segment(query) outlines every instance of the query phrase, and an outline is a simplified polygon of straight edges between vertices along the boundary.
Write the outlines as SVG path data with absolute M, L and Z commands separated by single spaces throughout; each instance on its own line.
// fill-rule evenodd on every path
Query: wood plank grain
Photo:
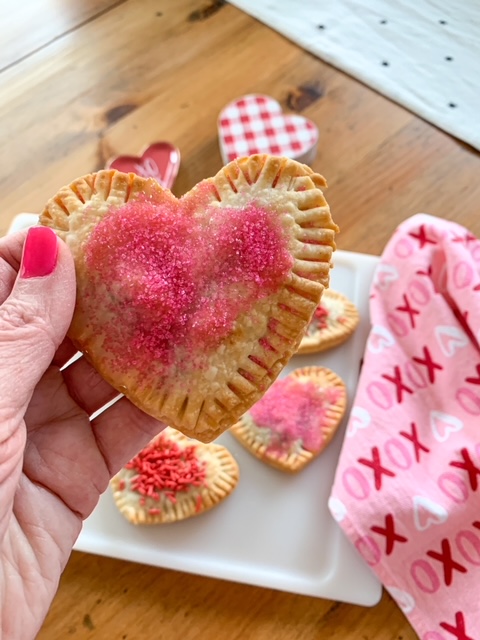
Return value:
M 60 1 L 56 0 L 23 0 L 17 3 L 6 0 L 0 0 L 0 73 L 4 70 L 38 51 L 42 48 L 80 27 L 90 20 L 126 0 L 87 0 L 80 2 L 73 0 Z
M 80 640 L 103 640 L 108 637 L 120 640 L 151 640 L 158 637 L 173 640 L 206 640 L 218 638 L 233 640 L 317 640 L 324 637 L 340 640 L 350 639 L 395 640 L 400 636 L 405 640 L 415 640 L 416 636 L 408 627 L 402 613 L 386 593 L 377 607 L 366 608 L 227 582 L 108 559 L 75 552 L 72 557 L 63 576 L 59 592 L 37 640 L 63 640 L 70 637 Z
M 182 90 L 191 103 L 195 95 L 195 119 L 201 114 L 200 98 L 187 89 L 192 78 L 198 77 L 203 65 L 198 61 L 220 42 L 234 36 L 236 24 L 223 28 L 219 22 L 208 38 L 191 36 L 190 30 L 200 36 L 205 27 L 203 22 L 188 22 L 194 4 L 184 0 L 172 8 L 170 4 L 160 18 L 156 16 L 163 3 L 147 0 L 142 4 L 142 12 L 133 1 L 121 6 L 39 52 L 34 59 L 29 59 L 0 75 L 0 120 L 6 135 L 0 153 L 0 189 L 6 201 L 1 202 L 2 215 L 12 215 L 9 199 L 12 193 L 27 194 L 30 177 L 36 182 L 48 180 L 47 172 L 56 173 L 57 162 L 64 170 L 54 190 L 62 183 L 64 173 L 68 180 L 98 167 L 97 155 L 116 114 L 144 107 L 144 118 L 134 139 L 137 143 L 171 135 L 175 138 L 180 125 L 190 127 L 190 137 L 195 127 L 195 120 L 187 119 L 180 104 L 174 112 L 171 105 L 175 95 Z M 18 206 L 31 210 L 39 204 L 24 205 L 25 198 L 14 199 Z M 158 26 L 164 18 L 169 19 L 167 34 Z M 203 100 L 206 109 L 215 110 L 217 106 Z M 123 38 L 122 46 L 117 45 L 119 32 Z M 46 190 L 41 204 L 52 192 Z M 82 162 L 86 154 L 91 160 L 87 163 Z
M 180 6 L 169 23 L 169 37 L 159 40 L 151 22 L 158 3 L 150 3 L 150 9 L 137 16 L 134 5 L 125 5 L 92 23 L 70 38 L 79 41 L 61 54 L 69 39 L 55 44 L 11 73 L 0 77 L 0 87 L 9 85 L 9 100 L 0 100 L 0 118 L 10 135 L 0 151 L 1 166 L 10 168 L 0 173 L 0 214 L 6 221 L 0 230 L 4 231 L 9 220 L 21 210 L 38 211 L 60 185 L 82 174 L 102 167 L 110 156 L 117 153 L 134 153 L 153 140 L 168 139 L 178 145 L 189 163 L 184 163 L 176 187 L 177 194 L 186 191 L 199 180 L 215 173 L 222 166 L 216 135 L 216 119 L 221 108 L 239 94 L 262 91 L 276 97 L 286 109 L 291 94 L 308 83 L 322 85 L 322 97 L 303 112 L 320 126 L 322 140 L 316 167 L 330 178 L 339 168 L 343 170 L 377 144 L 377 140 L 405 123 L 411 115 L 295 47 L 279 35 L 230 7 L 222 8 L 223 19 L 210 18 L 208 26 L 204 22 L 188 23 L 191 7 L 184 1 L 183 14 Z M 120 49 L 112 37 L 104 37 L 98 48 L 82 55 L 82 67 L 78 68 L 80 51 L 104 29 L 110 34 L 121 31 L 123 23 L 134 24 L 137 19 L 137 26 L 125 34 L 126 45 Z M 350 132 L 357 127 L 356 152 L 350 151 L 351 137 L 339 134 L 339 122 Z M 387 117 L 373 120 L 366 117 L 376 103 L 384 105 Z M 260 70 L 255 51 L 264 51 Z M 77 67 L 75 83 L 71 81 L 71 67 Z M 139 47 L 138 33 L 142 33 L 144 48 Z M 31 105 L 32 92 L 36 97 L 35 110 Z M 112 68 L 122 69 L 121 80 Z M 234 45 L 236 37 L 243 43 L 241 47 Z M 150 69 L 150 58 L 159 62 Z M 367 125 L 356 126 L 362 117 Z M 120 113 L 124 114 L 116 123 L 115 116 Z M 81 68 L 95 74 L 93 78 Z
M 435 127 L 414 119 L 381 145 L 369 153 L 357 170 L 338 176 L 328 192 L 330 202 L 342 231 L 338 238 L 338 247 L 367 253 L 380 254 L 396 227 L 406 218 L 420 212 L 454 220 L 468 227 L 474 233 L 480 236 L 480 220 L 478 214 L 478 199 L 480 192 L 477 178 L 480 158 L 478 152 L 447 136 L 440 135 Z

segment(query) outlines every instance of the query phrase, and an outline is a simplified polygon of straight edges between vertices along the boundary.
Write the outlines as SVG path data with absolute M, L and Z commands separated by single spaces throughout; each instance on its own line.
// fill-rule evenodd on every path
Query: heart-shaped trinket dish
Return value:
M 218 131 L 220 150 L 225 164 L 239 157 L 261 153 L 283 156 L 310 165 L 315 158 L 319 136 L 318 128 L 311 120 L 296 114 L 283 114 L 281 105 L 274 99 L 265 95 L 252 94 L 238 98 L 227 105 L 221 112 L 218 119 Z
M 322 452 L 329 444 L 340 423 L 346 408 L 346 387 L 342 379 L 331 370 L 324 367 L 303 367 L 276 381 L 261 399 L 229 430 L 244 447 L 260 460 L 283 471 L 295 473 L 301 470 Z
M 124 517 L 133 524 L 144 525 L 171 523 L 202 514 L 217 505 L 231 494 L 237 485 L 239 478 L 239 470 L 237 462 L 225 447 L 214 443 L 204 444 L 191 439 L 168 427 L 167 427 L 143 449 L 112 478 L 111 483 L 115 504 Z
M 47 203 L 39 222 L 50 227 L 69 245 L 75 260 L 77 280 L 76 308 L 68 336 L 102 376 L 142 410 L 199 441 L 209 442 L 226 430 L 263 395 L 295 352 L 328 282 L 337 229 L 322 191 L 326 181 L 308 167 L 286 158 L 261 155 L 239 159 L 222 168 L 215 177 L 202 181 L 179 200 L 155 180 L 110 170 L 88 175 L 63 188 Z
M 165 188 L 171 189 L 178 174 L 180 163 L 180 152 L 177 147 L 168 142 L 158 142 L 152 144 L 145 148 L 139 156 L 127 155 L 120 155 L 110 159 L 106 166 L 107 169 L 115 169 L 124 173 L 134 173 L 144 178 L 154 178 Z

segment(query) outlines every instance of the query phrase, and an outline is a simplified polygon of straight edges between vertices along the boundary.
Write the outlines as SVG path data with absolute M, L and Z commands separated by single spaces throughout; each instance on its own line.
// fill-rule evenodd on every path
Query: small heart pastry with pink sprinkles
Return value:
M 54 229 L 69 246 L 76 262 L 77 298 L 73 320 L 68 334 L 74 344 L 109 383 L 147 413 L 190 436 L 208 443 L 228 428 L 262 396 L 294 354 L 328 283 L 337 229 L 321 189 L 326 186 L 324 178 L 305 165 L 286 158 L 258 155 L 233 161 L 179 199 L 157 181 L 108 169 L 78 179 L 60 191 L 47 203 L 39 222 Z
M 147 525 L 171 523 L 198 515 L 214 507 L 230 495 L 237 485 L 239 478 L 239 468 L 234 458 L 226 448 L 214 443 L 206 444 L 200 443 L 185 436 L 173 429 L 167 427 L 143 449 L 113 477 L 110 484 L 116 506 L 124 517 L 134 525 Z
M 340 345 L 348 339 L 355 331 L 360 321 L 360 317 L 357 307 L 344 295 L 331 289 L 324 291 L 320 303 L 315 311 L 303 337 L 297 353 L 301 354 L 321 352 Z
M 293 473 L 300 471 L 323 451 L 330 442 L 344 415 L 347 397 L 345 384 L 339 376 L 329 369 L 322 367 L 303 367 L 295 370 L 288 375 L 276 381 L 263 397 L 229 430 L 242 445 L 256 457 L 266 463 L 280 470 Z

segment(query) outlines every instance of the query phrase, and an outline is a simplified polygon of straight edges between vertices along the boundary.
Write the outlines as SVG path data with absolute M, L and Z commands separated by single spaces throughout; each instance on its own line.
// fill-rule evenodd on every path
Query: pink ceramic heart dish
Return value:
M 253 94 L 241 97 L 230 103 L 221 111 L 218 120 L 218 132 L 220 148 L 223 160 L 225 164 L 239 157 L 261 153 L 287 157 L 305 164 L 311 164 L 315 158 L 319 134 L 318 129 L 313 122 L 299 115 L 289 115 L 283 114 L 281 106 L 278 102 L 269 96 Z
M 178 173 L 180 162 L 180 153 L 177 147 L 167 142 L 160 142 L 152 144 L 145 149 L 140 156 L 130 156 L 126 155 L 113 158 L 107 163 L 106 169 L 114 169 L 126 173 L 134 173 L 144 178 L 154 178 L 165 188 L 171 189 Z

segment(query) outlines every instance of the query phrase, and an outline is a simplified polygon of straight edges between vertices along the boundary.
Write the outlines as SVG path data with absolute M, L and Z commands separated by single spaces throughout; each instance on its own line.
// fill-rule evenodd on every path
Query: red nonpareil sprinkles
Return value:
M 293 264 L 287 236 L 278 213 L 253 203 L 240 208 L 222 208 L 217 201 L 207 203 L 205 190 L 198 188 L 188 197 L 177 201 L 168 191 L 155 202 L 145 197 L 110 211 L 94 229 L 85 246 L 85 259 L 92 281 L 92 287 L 85 297 L 86 312 L 93 332 L 104 336 L 103 347 L 110 357 L 112 366 L 118 370 L 150 370 L 154 362 L 157 375 L 166 373 L 171 364 L 183 357 L 184 362 L 208 360 L 206 351 L 216 348 L 233 329 L 236 318 L 250 310 L 256 302 L 276 292 L 285 282 Z M 105 317 L 98 314 L 99 300 L 113 321 L 106 324 Z
M 136 472 L 130 482 L 131 489 L 136 491 L 144 498 L 140 498 L 140 504 L 145 504 L 145 498 L 150 498 L 156 501 L 160 500 L 162 495 L 174 503 L 176 502 L 176 493 L 189 491 L 193 487 L 203 487 L 206 480 L 206 473 L 205 464 L 198 458 L 195 445 L 182 447 L 162 434 L 148 445 L 127 464 L 126 468 Z
M 269 450 L 278 452 L 287 451 L 298 440 L 305 450 L 314 452 L 320 450 L 323 442 L 323 434 L 322 429 L 325 424 L 326 411 L 331 405 L 336 403 L 340 397 L 342 392 L 338 389 L 331 387 L 323 388 L 311 381 L 303 381 L 289 377 L 285 377 L 276 381 L 263 397 L 250 410 L 251 417 L 258 427 L 269 428 L 271 435 Z

